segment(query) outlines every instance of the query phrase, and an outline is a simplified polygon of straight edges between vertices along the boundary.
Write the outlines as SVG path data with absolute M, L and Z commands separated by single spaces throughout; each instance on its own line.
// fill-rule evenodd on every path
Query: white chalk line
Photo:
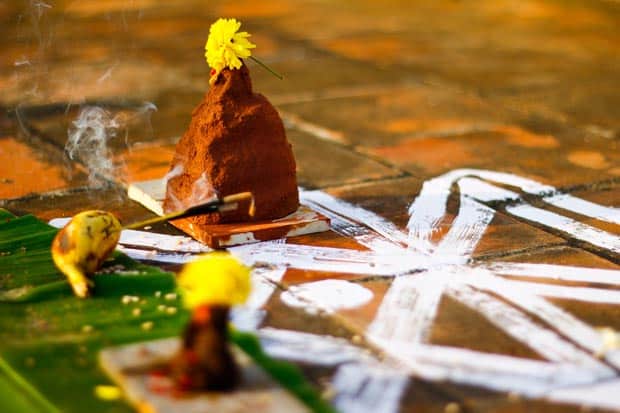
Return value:
M 497 275 L 503 276 L 508 275 L 523 277 L 540 278 L 563 281 L 576 282 L 583 282 L 614 285 L 620 285 L 620 270 L 601 269 L 597 268 L 531 263 L 502 262 L 487 264 L 482 264 L 477 267 L 486 269 Z
M 336 214 L 344 218 L 351 223 L 357 223 L 367 227 L 396 245 L 407 246 L 407 234 L 391 222 L 370 211 L 342 200 L 336 198 L 322 191 L 300 191 L 300 202 L 313 208 L 319 209 L 319 212 L 326 213 L 331 218 Z
M 544 195 L 557 190 L 553 187 L 538 183 L 532 180 L 505 173 L 472 169 L 458 169 L 424 182 L 421 192 L 408 209 L 411 217 L 407 226 L 410 232 L 410 243 L 416 243 L 427 250 L 432 251 L 430 239 L 446 212 L 446 204 L 451 192 L 452 183 L 458 182 L 461 193 L 483 202 L 498 201 L 506 201 L 519 199 L 519 194 L 484 182 L 480 179 L 487 180 L 519 188 L 527 193 L 542 196 L 544 201 L 551 204 L 580 214 L 609 222 L 616 223 L 620 222 L 620 208 L 605 207 L 565 194 Z
M 482 202 L 505 201 L 515 201 L 520 199 L 521 195 L 517 193 L 488 183 L 478 178 L 469 177 L 465 177 L 458 180 L 458 184 L 461 194 L 471 197 Z
M 355 363 L 341 365 L 332 379 L 332 386 L 337 393 L 332 402 L 339 412 L 348 413 L 363 413 L 394 412 L 398 411 L 401 397 L 409 382 L 408 375 L 388 368 Z
M 528 205 L 507 206 L 506 211 L 511 214 L 519 217 L 565 233 L 577 239 L 616 253 L 620 253 L 620 236 L 612 234 L 564 216 L 545 210 Z
M 556 298 L 594 303 L 620 305 L 620 290 L 607 289 L 573 286 L 566 286 L 514 280 L 510 280 L 511 285 L 527 291 L 531 294 L 552 298 Z
M 570 363 L 553 363 L 526 359 L 504 355 L 485 353 L 467 349 L 443 346 L 419 344 L 415 345 L 405 342 L 391 341 L 388 348 L 390 356 L 398 361 L 414 375 L 430 380 L 441 381 L 447 380 L 462 384 L 478 386 L 498 391 L 515 392 L 531 397 L 540 397 L 552 389 L 572 385 L 592 383 L 600 379 L 600 372 Z
M 620 225 L 620 208 L 608 207 L 591 202 L 566 194 L 557 194 L 555 195 L 547 196 L 542 198 L 543 201 L 550 204 L 563 209 L 577 213 L 581 215 Z
M 599 369 L 607 370 L 603 365 L 592 357 L 561 337 L 556 333 L 540 326 L 520 311 L 486 293 L 474 289 L 466 285 L 452 284 L 447 290 L 448 294 L 460 302 L 479 313 L 498 328 L 505 332 L 518 341 L 526 345 L 549 361 L 568 363 Z
M 410 220 L 407 225 L 409 232 L 409 241 L 410 245 L 428 252 L 432 252 L 433 248 L 430 240 L 438 225 L 446 214 L 446 205 L 451 192 L 451 188 L 454 183 L 469 176 L 475 176 L 487 180 L 520 188 L 527 193 L 542 194 L 555 191 L 555 188 L 537 183 L 537 182 L 510 174 L 478 169 L 458 169 L 426 181 L 419 194 L 409 207 Z M 475 197 L 476 193 L 473 188 L 467 188 L 473 182 L 465 181 L 465 188 L 461 191 L 466 195 Z M 513 192 L 507 191 L 502 194 L 500 189 L 496 187 L 492 192 L 503 198 L 514 197 Z
M 442 239 L 434 251 L 433 256 L 433 262 L 444 262 L 452 264 L 459 263 L 465 264 L 469 261 L 486 230 L 495 216 L 495 210 L 492 209 L 461 194 L 459 213 L 453 222 L 449 231 Z
M 262 242 L 229 248 L 229 251 L 248 265 L 259 263 L 287 266 L 299 269 L 328 272 L 383 276 L 392 276 L 417 270 L 424 267 L 416 263 L 416 259 L 409 259 L 415 257 L 405 257 L 401 254 L 396 254 L 389 252 L 380 253 L 372 251 L 362 251 L 328 247 Z
M 185 253 L 169 252 L 154 250 L 148 250 L 124 247 L 124 246 L 118 244 L 117 249 L 133 259 L 141 261 L 147 261 L 172 264 L 185 264 L 195 260 L 200 256 L 192 253 Z
M 451 172 L 452 176 L 460 178 L 468 176 L 473 176 L 481 178 L 485 180 L 518 188 L 529 194 L 536 195 L 543 195 L 549 193 L 558 192 L 553 186 L 546 185 L 530 179 L 508 173 L 487 170 L 473 169 L 460 169 Z
M 605 409 L 620 410 L 620 400 L 617 396 L 620 392 L 620 379 L 616 378 L 615 379 L 579 386 L 573 386 L 560 388 L 549 391 L 545 398 L 551 401 L 556 402 L 576 404 L 586 404 L 587 406 Z
M 428 338 L 435 316 L 437 312 L 446 281 L 443 271 L 432 271 L 421 275 L 414 275 L 397 277 L 392 283 L 385 296 L 374 319 L 369 326 L 366 333 L 367 339 L 372 342 L 382 343 L 395 340 L 413 343 L 423 342 Z
M 525 312 L 529 312 L 545 322 L 555 330 L 573 342 L 586 349 L 596 355 L 603 347 L 603 342 L 600 334 L 588 325 L 570 314 L 542 298 L 530 293 L 527 289 L 520 288 L 512 282 L 508 282 L 500 278 L 478 270 L 467 277 L 467 283 L 477 288 L 483 289 L 497 294 Z M 612 352 L 604 358 L 616 368 L 620 368 L 620 360 Z
M 258 334 L 264 350 L 272 357 L 302 363 L 327 366 L 337 366 L 337 370 L 330 384 L 337 394 L 332 402 L 338 410 L 345 413 L 380 412 L 390 413 L 398 411 L 399 403 L 409 381 L 409 375 L 379 362 L 367 350 L 351 345 L 346 339 L 267 327 L 259 330 Z
M 442 181 L 436 178 L 425 182 L 419 194 L 410 206 L 408 210 L 410 217 L 406 228 L 409 230 L 408 241 L 409 248 L 417 250 L 430 255 L 434 251 L 434 246 L 431 240 L 446 212 L 446 204 L 449 197 L 451 184 L 446 186 Z
M 370 363 L 374 357 L 366 350 L 352 345 L 345 339 L 324 335 L 319 335 L 290 330 L 279 329 L 264 327 L 257 332 L 263 347 L 271 356 L 282 359 L 316 365 L 332 366 L 352 362 L 365 362 Z

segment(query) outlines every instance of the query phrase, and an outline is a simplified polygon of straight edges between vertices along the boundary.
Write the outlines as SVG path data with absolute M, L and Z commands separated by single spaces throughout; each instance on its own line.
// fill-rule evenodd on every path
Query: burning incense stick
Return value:
M 181 211 L 179 211 L 124 226 L 123 229 L 135 229 L 162 222 L 216 212 L 222 212 L 237 209 L 239 202 L 249 200 L 250 204 L 247 215 L 254 216 L 255 208 L 254 195 L 250 192 L 243 192 L 226 196 L 222 198 L 209 201 L 205 203 L 193 206 Z

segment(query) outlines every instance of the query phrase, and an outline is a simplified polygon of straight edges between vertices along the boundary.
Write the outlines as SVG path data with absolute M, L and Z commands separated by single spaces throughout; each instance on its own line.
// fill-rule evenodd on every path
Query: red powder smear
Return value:
M 211 319 L 210 308 L 210 306 L 206 305 L 200 305 L 193 310 L 192 319 L 192 320 L 198 324 L 204 324 L 208 323 Z
M 174 383 L 168 378 L 169 374 L 168 372 L 161 370 L 154 370 L 149 373 L 147 381 L 147 386 L 151 392 L 161 395 L 169 395 L 173 393 L 174 389 Z
M 166 377 L 170 374 L 169 373 L 167 370 L 159 369 L 161 370 L 154 370 L 149 373 L 150 376 L 152 377 L 159 378 Z
M 202 225 L 255 220 L 269 220 L 283 217 L 295 211 L 299 205 L 295 168 L 295 161 L 290 144 L 286 137 L 282 121 L 275 109 L 262 94 L 253 93 L 249 71 L 245 65 L 238 70 L 223 70 L 203 101 L 194 109 L 189 127 L 177 145 L 176 152 L 171 164 L 171 171 L 180 163 L 183 167 L 182 173 L 171 178 L 168 182 L 164 208 L 168 213 L 178 208 L 174 198 L 185 204 L 192 193 L 192 185 L 204 173 L 220 197 L 250 190 L 255 196 L 256 212 L 254 218 L 247 215 L 247 206 L 223 214 L 215 213 L 187 219 L 197 227 Z

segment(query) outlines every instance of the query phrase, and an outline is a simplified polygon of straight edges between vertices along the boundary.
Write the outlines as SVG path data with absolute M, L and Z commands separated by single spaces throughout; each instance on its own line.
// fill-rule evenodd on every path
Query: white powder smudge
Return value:
M 172 211 L 178 211 L 183 209 L 183 203 L 179 200 L 174 192 L 168 189 L 168 182 L 175 177 L 179 176 L 183 173 L 184 169 L 183 165 L 180 163 L 174 166 L 163 178 L 163 183 L 166 190 L 166 195 L 173 206 Z
M 202 173 L 199 178 L 194 181 L 191 194 L 187 197 L 183 199 L 179 198 L 176 193 L 168 188 L 168 182 L 172 179 L 183 174 L 184 172 L 184 168 L 182 164 L 178 163 L 164 176 L 163 180 L 167 189 L 167 196 L 171 202 L 172 208 L 168 212 L 181 211 L 191 207 L 197 205 L 213 200 L 217 199 L 217 194 L 205 171 Z
M 301 284 L 296 286 L 291 286 L 288 291 L 282 293 L 281 299 L 287 306 L 302 308 L 310 313 L 314 312 L 318 309 L 331 313 L 340 309 L 349 309 L 359 307 L 367 303 L 372 299 L 374 295 L 372 291 L 360 285 L 348 281 L 331 279 Z
M 184 200 L 185 206 L 186 208 L 206 202 L 212 200 L 217 199 L 217 195 L 215 190 L 213 186 L 204 171 L 197 180 L 193 184 L 192 191 L 189 197 Z

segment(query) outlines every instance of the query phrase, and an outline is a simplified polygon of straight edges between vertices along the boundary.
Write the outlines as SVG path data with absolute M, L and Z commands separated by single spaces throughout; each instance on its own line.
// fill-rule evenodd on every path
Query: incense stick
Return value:
M 250 192 L 243 192 L 226 196 L 222 198 L 209 201 L 205 203 L 193 206 L 181 211 L 179 211 L 124 226 L 123 229 L 135 229 L 150 225 L 172 220 L 190 217 L 216 212 L 220 212 L 237 209 L 240 201 L 250 200 L 250 205 L 248 211 L 248 216 L 254 216 L 255 208 L 254 195 Z

